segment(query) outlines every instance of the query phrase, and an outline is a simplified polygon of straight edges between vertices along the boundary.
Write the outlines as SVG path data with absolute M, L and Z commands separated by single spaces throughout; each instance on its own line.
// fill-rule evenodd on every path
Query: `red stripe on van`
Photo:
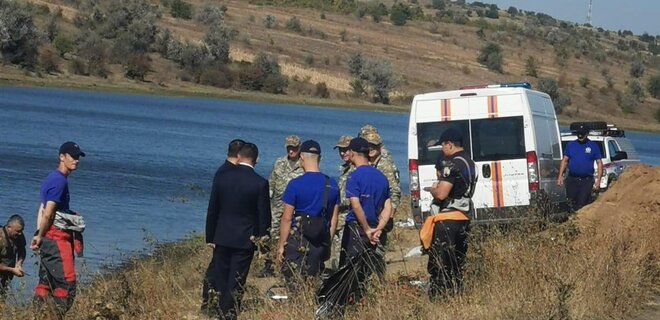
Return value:
M 441 102 L 441 121 L 449 121 L 451 118 L 451 100 L 449 99 L 442 99 Z
M 493 171 L 491 179 L 492 180 L 493 196 L 493 207 L 499 208 L 504 206 L 503 192 L 502 179 L 502 173 L 501 162 L 495 161 L 496 162 L 491 162 L 491 166 Z
M 498 114 L 498 109 L 497 96 L 489 96 L 487 100 L 488 106 L 488 117 L 491 118 L 497 118 Z

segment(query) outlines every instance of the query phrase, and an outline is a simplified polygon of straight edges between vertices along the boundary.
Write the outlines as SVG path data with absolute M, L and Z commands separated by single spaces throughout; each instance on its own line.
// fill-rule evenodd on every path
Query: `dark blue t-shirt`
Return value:
M 302 175 L 291 180 L 286 187 L 282 197 L 283 202 L 294 207 L 296 213 L 304 214 L 313 217 L 321 216 L 323 191 L 325 184 L 325 175 L 320 172 L 307 172 Z M 326 221 L 330 220 L 334 206 L 340 204 L 338 183 L 333 179 L 329 177 L 329 185 L 327 203 L 326 207 L 327 211 Z
M 56 203 L 56 211 L 69 211 L 69 202 L 70 198 L 67 179 L 59 170 L 54 170 L 43 180 L 40 191 L 40 197 L 41 203 L 44 208 L 48 201 L 52 201 Z
M 372 227 L 376 227 L 378 223 L 378 217 L 383 207 L 386 200 L 390 198 L 388 180 L 379 170 L 371 166 L 364 165 L 357 168 L 347 177 L 345 194 L 348 199 L 355 197 L 359 198 L 360 203 L 365 214 L 368 224 Z M 352 208 L 347 212 L 346 223 L 350 222 L 357 221 Z
M 583 144 L 581 144 L 576 140 L 568 143 L 565 150 L 564 155 L 569 158 L 568 165 L 568 171 L 570 176 L 582 177 L 593 176 L 594 172 L 594 161 L 601 159 L 602 157 L 601 151 L 596 143 L 590 140 Z

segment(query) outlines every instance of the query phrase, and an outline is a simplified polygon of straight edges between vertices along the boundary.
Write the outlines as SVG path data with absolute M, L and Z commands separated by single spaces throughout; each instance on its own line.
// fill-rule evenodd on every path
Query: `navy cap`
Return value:
M 439 140 L 438 139 L 438 144 L 445 142 L 451 141 L 453 142 L 457 141 L 462 143 L 463 136 L 461 132 L 458 130 L 454 128 L 449 128 L 442 133 Z
M 348 148 L 353 151 L 365 154 L 369 154 L 369 144 L 366 139 L 359 137 L 355 138 L 353 138 L 350 142 Z
M 80 156 L 85 157 L 85 153 L 81 151 L 81 150 L 78 144 L 74 142 L 70 141 L 68 141 L 61 145 L 59 149 L 59 154 L 68 154 L 72 156 L 73 157 L 78 157 Z
M 318 142 L 317 142 L 313 140 L 307 140 L 302 143 L 300 148 L 300 152 L 305 153 L 311 153 L 319 155 L 321 154 L 321 148 Z
M 581 126 L 576 130 L 575 131 L 577 135 L 581 135 L 585 136 L 588 135 L 589 130 L 583 126 Z

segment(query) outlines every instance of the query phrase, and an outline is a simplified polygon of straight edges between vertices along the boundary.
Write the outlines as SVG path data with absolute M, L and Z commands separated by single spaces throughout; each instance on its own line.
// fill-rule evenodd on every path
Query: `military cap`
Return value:
M 344 135 L 340 137 L 335 146 L 333 149 L 342 148 L 347 148 L 352 138 L 353 137 L 346 135 Z
M 360 129 L 358 136 L 364 138 L 366 134 L 371 132 L 376 133 L 378 133 L 378 130 L 373 126 L 369 124 L 365 125 Z
M 289 135 L 291 136 L 287 136 L 285 140 L 285 147 L 290 147 L 288 146 L 296 147 L 300 146 L 300 139 L 298 136 L 294 135 Z
M 379 134 L 375 132 L 370 132 L 366 134 L 362 137 L 369 143 L 375 145 L 380 145 L 382 144 L 382 140 Z

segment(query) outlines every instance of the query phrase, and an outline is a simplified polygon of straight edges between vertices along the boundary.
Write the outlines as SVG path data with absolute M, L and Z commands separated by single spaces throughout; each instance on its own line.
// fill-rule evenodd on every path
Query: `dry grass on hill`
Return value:
M 423 257 L 402 262 L 402 257 L 407 248 L 418 244 L 415 230 L 396 229 L 388 254 L 388 273 L 384 282 L 374 281 L 363 303 L 348 309 L 345 319 L 610 319 L 633 318 L 660 290 L 660 168 L 637 166 L 624 173 L 619 181 L 595 203 L 586 207 L 566 223 L 549 225 L 543 228 L 531 222 L 513 226 L 504 230 L 496 228 L 474 228 L 471 234 L 469 252 L 466 267 L 464 293 L 431 304 L 422 290 L 410 284 L 411 279 L 426 279 Z M 115 273 L 99 277 L 81 289 L 68 319 L 198 319 L 201 279 L 210 257 L 210 251 L 204 247 L 199 236 L 161 247 L 153 256 L 134 260 Z M 263 291 L 278 279 L 257 279 L 250 276 L 241 319 L 308 319 L 315 312 L 312 287 L 301 291 L 295 304 L 268 301 Z M 26 307 L 7 305 L 3 315 L 16 319 L 48 319 Z M 660 312 L 657 307 L 651 311 L 651 319 Z M 253 275 L 259 266 L 258 262 L 253 265 Z

